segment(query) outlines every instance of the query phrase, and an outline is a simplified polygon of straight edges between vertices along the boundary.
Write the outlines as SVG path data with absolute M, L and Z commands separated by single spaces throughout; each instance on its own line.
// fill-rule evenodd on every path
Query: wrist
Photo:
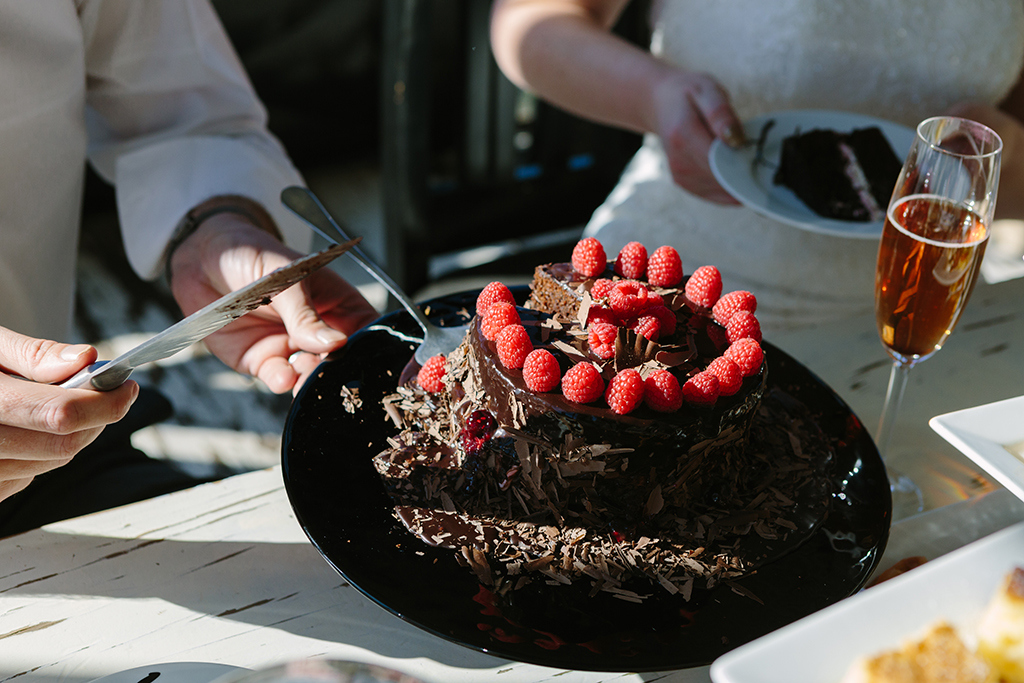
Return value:
M 220 195 L 209 199 L 195 206 L 180 221 L 166 247 L 163 256 L 165 279 L 170 285 L 172 274 L 172 263 L 176 254 L 181 246 L 200 230 L 203 225 L 216 216 L 233 216 L 243 219 L 247 224 L 273 236 L 277 241 L 282 241 L 281 234 L 269 213 L 257 202 L 239 195 Z

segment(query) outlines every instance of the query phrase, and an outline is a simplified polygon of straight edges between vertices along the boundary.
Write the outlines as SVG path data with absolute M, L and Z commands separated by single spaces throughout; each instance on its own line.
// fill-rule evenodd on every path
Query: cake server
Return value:
M 127 380 L 133 370 L 143 364 L 166 358 L 215 332 L 250 311 L 270 302 L 272 296 L 288 288 L 354 247 L 360 240 L 355 239 L 300 258 L 278 269 L 242 288 L 230 293 L 211 303 L 111 361 L 101 361 L 93 364 L 59 385 L 66 388 L 90 388 L 102 391 L 112 390 Z
M 362 267 L 392 294 L 420 326 L 424 334 L 422 342 L 413 355 L 415 359 L 422 367 L 430 357 L 440 354 L 446 355 L 457 348 L 462 341 L 468 329 L 468 325 L 441 327 L 434 325 L 401 288 L 378 266 L 369 259 L 359 248 L 355 247 L 349 253 Z M 308 189 L 296 186 L 283 189 L 281 196 L 282 203 L 307 223 L 318 234 L 331 243 L 338 243 L 338 237 L 343 240 L 350 239 L 315 195 Z

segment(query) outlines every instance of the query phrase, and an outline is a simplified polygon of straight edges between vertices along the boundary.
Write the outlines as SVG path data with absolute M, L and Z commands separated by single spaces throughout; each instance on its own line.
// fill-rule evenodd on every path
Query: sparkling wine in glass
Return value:
M 910 369 L 939 350 L 955 327 L 973 289 L 986 246 L 996 203 L 1002 143 L 996 132 L 974 121 L 953 117 L 935 117 L 921 122 L 891 198 L 879 247 L 875 285 L 876 321 L 882 344 L 894 361 L 876 438 L 877 447 L 885 460 Z M 909 478 L 889 468 L 895 519 L 924 509 L 920 490 Z

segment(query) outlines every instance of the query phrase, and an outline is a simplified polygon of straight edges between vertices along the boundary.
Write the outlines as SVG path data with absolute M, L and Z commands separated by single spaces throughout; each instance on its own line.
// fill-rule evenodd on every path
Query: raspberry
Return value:
M 597 277 L 607 269 L 607 259 L 602 245 L 596 238 L 588 237 L 580 240 L 573 249 L 571 260 L 572 265 L 575 270 L 586 277 Z
M 716 375 L 706 370 L 688 379 L 681 388 L 683 399 L 688 403 L 696 405 L 713 405 L 720 393 L 720 384 Z
M 731 396 L 738 392 L 742 385 L 743 377 L 742 373 L 738 365 L 734 361 L 726 357 L 722 356 L 717 358 L 708 365 L 707 371 L 715 375 L 719 379 L 720 396 Z
M 618 328 L 614 325 L 602 322 L 596 322 L 589 327 L 588 334 L 588 345 L 593 353 L 602 359 L 611 359 L 614 355 L 615 347 L 615 343 L 618 333 Z
M 677 322 L 676 315 L 664 305 L 648 307 L 643 314 L 645 316 L 653 316 L 657 318 L 660 324 L 660 331 L 663 336 L 669 336 L 675 333 Z
M 639 279 L 643 277 L 646 271 L 647 265 L 647 252 L 645 247 L 639 242 L 634 241 L 626 244 L 620 251 L 617 257 L 614 268 L 614 272 L 625 278 L 632 279 Z
M 491 305 L 484 317 L 481 326 L 483 334 L 486 340 L 494 341 L 499 333 L 505 326 L 515 324 L 521 324 L 521 319 L 515 306 L 507 302 L 500 301 Z
M 677 251 L 672 246 L 661 246 L 648 258 L 647 275 L 648 282 L 655 286 L 671 287 L 676 285 L 682 280 L 683 274 L 681 260 Z
M 759 342 L 762 338 L 759 322 L 754 315 L 748 311 L 740 310 L 733 314 L 726 326 L 727 336 L 730 343 L 734 343 L 740 339 L 749 338 Z
M 473 436 L 479 437 L 488 438 L 497 430 L 498 424 L 496 419 L 488 410 L 474 410 L 464 424 L 463 430 Z
M 495 343 L 497 354 L 500 361 L 505 368 L 512 369 L 522 368 L 527 355 L 534 349 L 528 334 L 523 326 L 518 324 L 505 326 L 498 334 Z
M 591 297 L 596 300 L 607 297 L 615 283 L 613 280 L 605 278 L 598 278 L 593 284 L 590 291 Z
M 763 361 L 763 352 L 759 343 L 755 340 L 749 338 L 745 338 L 737 341 L 730 345 L 723 355 L 732 360 L 738 365 L 744 377 L 750 376 L 756 374 L 760 368 Z
M 693 303 L 705 308 L 711 308 L 719 299 L 722 289 L 722 281 L 720 273 L 715 266 L 706 265 L 697 268 L 687 281 L 684 290 L 687 297 Z
M 492 414 L 485 410 L 477 410 L 470 414 L 459 434 L 459 443 L 467 456 L 466 461 L 467 466 L 474 460 L 478 460 L 477 465 L 482 464 L 482 459 L 477 457 L 498 427 L 498 423 Z
M 616 414 L 623 415 L 632 412 L 643 399 L 645 386 L 644 381 L 636 369 L 629 368 L 621 371 L 615 375 L 609 383 L 605 396 L 607 403 Z
M 426 361 L 417 374 L 417 380 L 420 386 L 425 390 L 431 393 L 441 393 L 445 388 L 443 380 L 445 373 L 445 355 L 435 355 Z
M 549 392 L 559 385 L 561 378 L 561 371 L 558 361 L 551 352 L 545 349 L 535 349 L 527 355 L 523 364 L 523 376 L 526 386 L 532 391 L 539 393 Z
M 594 324 L 601 323 L 606 323 L 615 326 L 621 325 L 621 318 L 613 311 L 607 308 L 597 306 L 593 306 L 588 310 L 587 326 L 588 328 Z
M 476 313 L 480 316 L 485 316 L 491 305 L 499 301 L 503 301 L 514 305 L 515 301 L 514 297 L 506 285 L 500 282 L 494 281 L 485 286 L 478 296 L 476 302 Z
M 676 377 L 666 370 L 657 370 L 646 378 L 645 382 L 644 401 L 647 406 L 658 412 L 675 412 L 682 406 L 681 388 Z
M 648 290 L 642 284 L 632 281 L 624 281 L 614 284 L 608 297 L 610 305 L 613 311 L 623 318 L 628 318 L 636 316 L 641 313 L 647 304 Z
M 653 315 L 649 315 L 645 314 L 631 320 L 629 326 L 630 329 L 639 335 L 651 341 L 657 341 L 661 333 L 661 324 L 659 318 Z
M 740 310 L 746 310 L 753 314 L 756 310 L 757 304 L 755 296 L 750 292 L 743 290 L 736 290 L 723 295 L 713 307 L 712 314 L 715 321 L 724 326 L 726 325 L 733 314 Z
M 584 404 L 598 400 L 604 393 L 604 382 L 597 368 L 589 362 L 581 362 L 572 366 L 565 374 L 562 379 L 562 390 L 566 399 L 575 403 Z

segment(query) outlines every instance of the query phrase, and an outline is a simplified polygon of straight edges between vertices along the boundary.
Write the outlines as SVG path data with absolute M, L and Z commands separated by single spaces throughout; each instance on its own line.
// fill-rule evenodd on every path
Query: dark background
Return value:
M 589 123 L 549 106 L 516 88 L 497 71 L 486 36 L 490 2 L 479 0 L 213 0 L 216 9 L 269 113 L 269 124 L 303 173 L 331 167 L 365 165 L 379 169 L 389 272 L 412 292 L 430 281 L 429 262 L 436 255 L 582 225 L 614 185 L 622 169 L 639 144 L 640 137 Z M 566 259 L 565 245 L 511 251 L 509 256 L 473 269 L 479 272 L 529 272 L 537 261 Z M 646 3 L 633 2 L 615 30 L 639 44 L 647 45 Z M 90 172 L 84 207 L 86 215 L 113 211 L 113 191 Z M 82 246 L 107 255 L 118 250 L 115 228 L 84 233 Z

